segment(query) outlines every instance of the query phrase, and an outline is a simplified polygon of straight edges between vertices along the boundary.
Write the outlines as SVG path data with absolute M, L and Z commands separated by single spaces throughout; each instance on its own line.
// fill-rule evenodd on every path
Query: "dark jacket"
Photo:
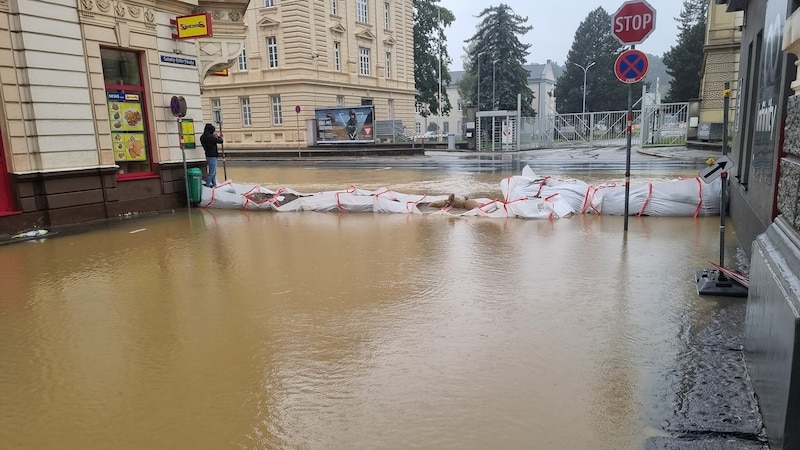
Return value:
M 204 149 L 206 157 L 218 157 L 219 155 L 217 144 L 223 143 L 223 138 L 215 135 L 215 127 L 210 123 L 205 125 L 204 131 L 200 138 L 201 145 Z

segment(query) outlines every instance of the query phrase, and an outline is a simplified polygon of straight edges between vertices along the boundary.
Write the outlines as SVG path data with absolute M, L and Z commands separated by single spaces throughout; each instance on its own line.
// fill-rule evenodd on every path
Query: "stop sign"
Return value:
M 642 43 L 652 32 L 655 27 L 656 10 L 645 0 L 632 0 L 623 4 L 612 17 L 612 31 L 615 37 L 624 45 L 630 45 Z

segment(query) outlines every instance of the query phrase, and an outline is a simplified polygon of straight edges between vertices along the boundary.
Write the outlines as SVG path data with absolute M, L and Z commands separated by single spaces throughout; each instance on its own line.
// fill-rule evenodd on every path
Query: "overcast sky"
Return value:
M 483 9 L 504 3 L 510 7 L 517 15 L 528 18 L 528 25 L 532 25 L 533 29 L 525 35 L 518 37 L 523 44 L 531 44 L 527 63 L 545 63 L 548 59 L 563 65 L 571 48 L 577 28 L 590 12 L 599 7 L 603 7 L 609 15 L 613 15 L 626 0 L 502 0 L 489 2 L 473 0 L 441 0 L 440 5 L 452 11 L 456 19 L 452 26 L 446 29 L 447 41 L 447 51 L 453 62 L 450 69 L 454 71 L 462 70 L 462 62 L 464 41 L 475 34 L 478 21 L 477 17 Z M 683 5 L 682 0 L 646 0 L 656 11 L 656 23 L 654 32 L 642 43 L 635 47 L 641 51 L 660 56 L 676 44 L 677 34 L 677 24 L 675 20 L 679 15 Z

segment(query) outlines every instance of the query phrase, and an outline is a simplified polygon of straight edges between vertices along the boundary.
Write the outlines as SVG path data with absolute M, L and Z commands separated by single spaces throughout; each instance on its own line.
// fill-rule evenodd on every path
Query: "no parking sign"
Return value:
M 649 66 L 649 62 L 645 53 L 635 49 L 631 49 L 622 53 L 617 59 L 615 63 L 615 73 L 618 79 L 624 83 L 629 84 L 635 83 L 642 80 L 647 73 Z

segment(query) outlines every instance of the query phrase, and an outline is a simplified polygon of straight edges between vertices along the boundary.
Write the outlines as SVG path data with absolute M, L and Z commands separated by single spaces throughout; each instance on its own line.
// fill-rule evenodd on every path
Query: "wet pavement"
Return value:
M 664 435 L 650 438 L 645 445 L 648 450 L 689 449 L 705 450 L 728 449 L 768 449 L 762 420 L 748 373 L 743 348 L 745 312 L 747 300 L 719 296 L 712 317 L 702 330 L 685 330 L 691 352 L 675 372 L 672 382 L 675 394 L 671 405 L 663 405 L 665 410 L 674 411 L 674 415 L 659 425 Z M 689 149 L 682 147 L 635 149 L 636 156 L 656 156 L 684 163 L 703 164 L 710 158 L 717 158 L 722 154 L 715 150 Z M 36 230 L 23 230 L 17 235 L 0 235 L 0 244 L 19 242 L 75 233 L 101 226 L 114 225 L 112 220 L 105 224 L 49 230 L 45 234 Z M 462 152 L 434 152 L 428 153 L 443 160 L 452 157 L 470 157 Z M 547 152 L 564 156 L 565 149 L 529 152 L 539 158 Z M 518 160 L 525 162 L 526 154 L 517 154 Z

